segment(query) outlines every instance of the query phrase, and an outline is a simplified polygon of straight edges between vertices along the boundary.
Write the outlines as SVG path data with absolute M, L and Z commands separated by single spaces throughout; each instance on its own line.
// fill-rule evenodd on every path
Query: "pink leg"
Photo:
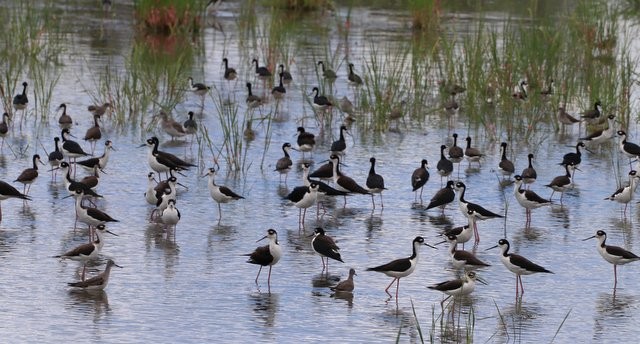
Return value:
M 614 264 L 614 291 L 617 287 L 617 266 L 618 265 Z
M 392 281 L 385 290 L 385 291 L 390 297 L 392 296 L 388 291 L 388 290 L 398 278 L 394 278 Z
M 518 275 L 518 279 L 520 284 L 521 294 L 522 296 L 524 293 L 524 287 L 523 289 L 522 279 L 520 275 Z
M 270 265 L 269 269 L 268 280 L 268 288 L 270 292 L 270 279 L 272 266 Z
M 261 272 L 262 266 L 260 266 L 260 268 L 255 280 L 256 286 L 258 283 L 258 279 Z
M 396 303 L 398 299 L 399 289 L 399 284 L 400 278 L 397 278 L 396 289 Z

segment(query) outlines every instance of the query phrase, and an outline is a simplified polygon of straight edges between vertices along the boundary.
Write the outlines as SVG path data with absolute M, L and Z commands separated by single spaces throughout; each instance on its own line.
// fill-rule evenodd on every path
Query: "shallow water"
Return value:
M 258 137 L 248 148 L 248 160 L 253 162 L 246 176 L 227 175 L 224 162 L 217 180 L 247 198 L 222 207 L 222 220 L 217 223 L 218 211 L 207 189 L 206 179 L 198 176 L 209 163 L 178 178 L 189 190 L 179 188 L 178 207 L 183 215 L 173 240 L 157 224 L 148 222 L 151 209 L 142 197 L 146 187 L 146 149 L 136 147 L 153 134 L 169 140 L 160 129 L 141 134 L 134 128 L 118 130 L 106 120 L 102 136 L 112 140 L 116 149 L 97 190 L 105 197 L 97 205 L 121 222 L 107 226 L 119 236 L 107 236 L 100 263 L 110 257 L 124 268 L 114 268 L 110 284 L 103 293 L 87 293 L 70 290 L 65 284 L 79 279 L 81 264 L 50 258 L 88 240 L 84 229 L 73 229 L 73 203 L 59 181 L 54 183 L 45 171 L 31 189 L 32 201 L 4 200 L 0 237 L 0 331 L 6 342 L 60 341 L 139 342 L 208 342 L 222 339 L 226 342 L 321 342 L 391 342 L 400 334 L 402 342 L 420 342 L 420 335 L 450 342 L 466 340 L 468 330 L 476 342 L 550 342 L 613 342 L 638 335 L 640 292 L 634 287 L 640 280 L 633 264 L 618 269 L 618 288 L 614 295 L 612 266 L 598 255 L 595 241 L 580 241 L 603 228 L 609 235 L 609 243 L 640 252 L 635 226 L 640 220 L 638 205 L 631 203 L 626 218 L 618 204 L 602 200 L 617 189 L 611 160 L 626 162 L 613 143 L 597 154 L 585 153 L 575 188 L 564 196 L 564 203 L 534 210 L 531 228 L 524 227 L 524 211 L 513 197 L 513 186 L 500 187 L 495 170 L 499 160 L 499 142 L 487 141 L 479 131 L 468 131 L 464 112 L 455 118 L 454 127 L 461 137 L 474 136 L 474 144 L 487 154 L 480 169 L 470 169 L 463 161 L 459 177 L 468 185 L 466 198 L 499 213 L 507 213 L 506 219 L 479 222 L 481 239 L 476 255 L 493 266 L 478 272 L 490 284 L 478 285 L 471 297 L 462 300 L 462 313 L 455 312 L 455 326 L 439 324 L 441 294 L 425 287 L 455 277 L 445 249 L 422 248 L 419 265 L 413 275 L 401 280 L 399 302 L 388 301 L 384 289 L 392 279 L 364 269 L 410 255 L 412 238 L 422 234 L 430 244 L 440 241 L 439 234 L 444 227 L 466 223 L 455 202 L 441 217 L 439 211 L 425 211 L 414 205 L 409 176 L 424 157 L 431 161 L 431 177 L 423 192 L 425 202 L 441 187 L 435 169 L 441 144 L 451 142 L 446 118 L 436 113 L 423 129 L 402 128 L 373 138 L 354 129 L 348 143 L 345 173 L 364 185 L 371 155 L 378 159 L 377 172 L 385 177 L 384 208 L 372 209 L 370 196 L 349 196 L 345 208 L 340 197 L 318 221 L 313 208 L 308 211 L 304 232 L 297 227 L 298 210 L 281 199 L 301 181 L 301 172 L 294 168 L 284 185 L 273 170 L 282 142 L 292 141 L 300 119 L 312 112 L 304 100 L 314 82 L 313 65 L 308 63 L 324 53 L 312 45 L 297 56 L 293 71 L 295 82 L 288 90 L 284 113 L 289 120 L 275 123 L 264 169 L 260 170 L 265 128 L 257 125 Z M 131 40 L 130 5 L 116 5 L 112 16 L 89 22 L 87 31 L 74 33 L 69 45 L 81 55 L 68 59 L 65 73 L 56 89 L 53 104 L 67 102 L 76 123 L 73 132 L 79 137 L 93 122 L 84 108 L 92 102 L 76 81 L 90 84 L 93 69 L 126 56 Z M 515 147 L 512 154 L 519 173 L 526 165 L 526 155 L 533 149 L 539 179 L 531 188 L 546 198 L 551 192 L 542 185 L 564 172 L 557 164 L 579 135 L 577 127 L 563 136 L 548 128 L 548 138 L 538 147 Z M 552 270 L 555 274 L 524 276 L 525 297 L 516 303 L 514 292 L 515 277 L 499 261 L 498 250 L 484 251 L 506 235 L 515 251 Z M 268 228 L 276 229 L 285 255 L 273 269 L 271 292 L 267 288 L 264 268 L 257 287 L 254 282 L 258 267 L 244 262 Z M 30 164 L 33 151 L 43 154 L 29 123 L 21 133 L 16 129 L 6 142 L 14 149 L 28 141 L 27 155 L 16 160 L 5 144 L 0 161 L 0 180 L 11 181 Z M 367 50 L 365 37 L 381 22 L 398 29 L 402 12 L 386 17 L 381 10 L 359 9 L 352 14 L 353 40 L 361 44 L 351 59 L 359 66 Z M 203 79 L 222 89 L 228 87 L 221 78 L 222 34 L 210 28 L 204 31 Z M 310 250 L 310 233 L 320 225 L 338 242 L 346 264 L 330 261 L 328 276 L 322 273 L 320 259 Z M 234 4 L 221 15 L 231 59 L 239 67 L 238 39 L 233 30 Z M 353 298 L 335 298 L 327 287 L 346 277 L 350 266 L 357 270 Z M 213 143 L 219 145 L 223 138 L 211 99 L 206 100 L 201 125 L 207 125 Z M 312 154 L 316 163 L 324 159 L 337 131 L 336 122 Z M 53 115 L 48 126 L 38 129 L 40 139 L 50 151 L 53 137 L 60 134 Z M 180 156 L 194 159 L 197 149 L 185 142 L 161 147 Z M 343 63 L 333 93 L 352 97 Z M 198 98 L 190 94 L 173 115 L 183 121 L 187 110 L 198 109 Z M 101 18 L 93 2 L 80 2 L 88 17 Z M 242 103 L 246 92 L 240 81 L 230 92 Z M 101 264 L 89 267 L 91 275 L 104 268 Z M 468 320 L 471 305 L 476 324 Z M 293 162 L 301 162 L 301 156 L 294 151 Z M 308 131 L 320 131 L 307 121 Z

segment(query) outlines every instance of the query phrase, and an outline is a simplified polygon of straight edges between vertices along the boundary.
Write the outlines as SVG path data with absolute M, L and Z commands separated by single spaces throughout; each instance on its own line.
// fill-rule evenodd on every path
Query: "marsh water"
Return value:
M 107 227 L 119 236 L 107 236 L 100 261 L 89 266 L 91 276 L 101 271 L 109 257 L 124 268 L 112 270 L 110 283 L 104 291 L 89 293 L 70 289 L 66 284 L 80 279 L 81 263 L 51 258 L 89 239 L 83 224 L 74 230 L 74 209 L 60 180 L 53 182 L 45 169 L 29 191 L 33 201 L 3 200 L 0 230 L 0 335 L 6 343 L 45 341 L 118 342 L 393 342 L 399 337 L 401 342 L 439 341 L 510 342 L 630 342 L 640 334 L 639 262 L 618 268 L 618 287 L 613 291 L 613 267 L 598 255 L 595 240 L 581 241 L 599 229 L 607 231 L 609 242 L 639 253 L 638 228 L 640 210 L 633 200 L 625 215 L 618 203 L 602 200 L 616 190 L 618 179 L 626 179 L 626 161 L 614 141 L 585 154 L 573 188 L 564 197 L 564 202 L 534 210 L 531 227 L 525 229 L 524 210 L 514 198 L 512 185 L 501 185 L 496 168 L 499 161 L 499 141 L 493 140 L 478 125 L 471 125 L 464 109 L 451 120 L 441 112 L 432 110 L 424 122 L 400 121 L 391 129 L 372 134 L 352 124 L 343 172 L 364 185 L 371 155 L 378 160 L 377 172 L 385 177 L 384 206 L 372 209 L 370 196 L 354 195 L 329 203 L 326 214 L 317 218 L 315 207 L 308 210 L 303 230 L 298 227 L 298 210 L 282 197 L 301 183 L 302 171 L 294 167 L 285 184 L 273 170 L 283 142 L 295 142 L 296 128 L 302 124 L 319 138 L 311 158 L 316 168 L 327 156 L 343 118 L 336 109 L 331 123 L 317 124 L 307 96 L 316 84 L 314 62 L 325 54 L 315 38 L 318 21 L 344 20 L 348 8 L 339 6 L 333 12 L 298 19 L 299 29 L 289 44 L 298 44 L 289 64 L 294 78 L 266 141 L 266 126 L 255 120 L 256 139 L 246 145 L 245 172 L 232 172 L 222 157 L 217 180 L 246 198 L 223 206 L 221 222 L 202 173 L 213 164 L 212 152 L 185 138 L 173 143 L 157 124 L 149 129 L 137 122 L 118 126 L 105 117 L 101 130 L 116 148 L 100 182 L 98 207 L 120 221 Z M 85 108 L 94 102 L 90 94 L 101 70 L 108 64 L 121 73 L 134 41 L 133 4 L 116 1 L 107 15 L 97 1 L 77 1 L 66 4 L 59 20 L 76 20 L 66 37 L 61 78 L 53 92 L 50 116 L 44 124 L 30 117 L 7 136 L 0 158 L 0 179 L 10 182 L 31 163 L 31 154 L 52 150 L 52 137 L 60 135 L 55 108 L 65 101 L 75 122 L 72 131 L 79 138 L 94 123 Z M 457 276 L 444 245 L 437 250 L 423 247 L 418 265 L 412 276 L 401 279 L 399 300 L 389 300 L 384 290 L 392 278 L 364 269 L 411 255 L 411 240 L 421 234 L 431 245 L 442 240 L 442 229 L 467 223 L 454 202 L 442 213 L 415 205 L 409 178 L 423 157 L 431 161 L 431 178 L 423 189 L 425 203 L 441 186 L 435 167 L 441 143 L 450 145 L 452 132 L 469 137 L 486 155 L 479 169 L 461 162 L 459 176 L 468 186 L 466 198 L 507 216 L 504 220 L 479 221 L 480 244 L 466 247 L 492 266 L 477 272 L 489 285 L 478 285 L 470 296 L 460 300 L 452 322 L 449 308 L 441 312 L 442 294 L 425 287 Z M 195 80 L 211 85 L 246 115 L 244 80 L 253 82 L 257 94 L 269 94 L 269 85 L 255 80 L 237 28 L 240 4 L 231 1 L 217 14 L 216 27 L 205 28 L 199 41 L 201 52 L 192 71 Z M 138 146 L 153 134 L 161 138 L 162 149 L 200 164 L 178 178 L 189 189 L 179 188 L 177 205 L 182 215 L 174 237 L 148 219 L 152 210 L 143 197 L 147 182 L 147 150 Z M 350 59 L 361 72 L 367 56 L 392 48 L 398 36 L 407 34 L 409 14 L 402 10 L 371 5 L 350 8 Z M 530 188 L 546 198 L 552 191 L 544 186 L 564 170 L 557 165 L 585 131 L 584 125 L 557 132 L 551 124 L 538 125 L 538 142 L 513 139 L 510 154 L 518 172 L 526 167 L 526 155 L 533 151 L 539 180 Z M 515 298 L 515 276 L 500 263 L 498 250 L 485 251 L 503 237 L 509 238 L 513 250 L 554 272 L 523 277 L 525 293 L 521 301 Z M 188 93 L 171 114 L 183 122 L 188 111 L 196 111 L 199 125 L 207 128 L 213 146 L 222 150 L 224 138 L 213 97 L 205 97 L 202 110 L 198 96 Z M 272 271 L 270 292 L 267 286 L 265 268 L 256 286 L 257 266 L 245 262 L 268 228 L 276 228 L 284 256 Z M 331 260 L 327 274 L 310 247 L 310 233 L 319 225 L 339 243 L 345 264 Z M 478 13 L 452 8 L 443 25 L 453 25 L 464 35 Z M 328 287 L 347 277 L 349 268 L 357 269 L 353 297 L 335 297 Z M 333 65 L 339 75 L 331 92 L 354 100 L 354 90 L 347 83 L 345 62 Z M 241 76 L 236 83 L 222 79 L 221 58 L 228 57 Z M 525 14 L 509 8 L 486 11 L 495 23 Z M 257 118 L 273 110 L 274 100 L 252 114 Z M 628 129 L 631 141 L 639 141 L 634 120 Z M 294 165 L 299 166 L 303 156 L 293 151 Z M 344 53 L 336 37 L 331 48 Z M 96 153 L 102 153 L 104 139 L 98 143 Z M 153 114 L 141 114 L 148 124 Z M 435 101 L 424 108 L 437 108 Z

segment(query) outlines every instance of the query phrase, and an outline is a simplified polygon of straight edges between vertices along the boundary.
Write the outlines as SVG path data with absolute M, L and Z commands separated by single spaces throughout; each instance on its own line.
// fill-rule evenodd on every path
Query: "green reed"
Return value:
M 37 115 L 44 121 L 48 116 L 53 90 L 58 83 L 61 73 L 61 66 L 60 57 L 64 50 L 63 43 L 65 36 L 62 29 L 63 23 L 55 17 L 60 14 L 55 12 L 50 2 L 40 3 L 31 1 L 13 3 L 2 18 L 2 27 L 3 35 L 6 39 L 0 40 L 0 68 L 2 72 L 0 76 L 0 98 L 5 110 L 12 115 L 12 98 L 21 88 L 22 79 L 28 79 L 30 90 L 34 92 L 30 104 Z

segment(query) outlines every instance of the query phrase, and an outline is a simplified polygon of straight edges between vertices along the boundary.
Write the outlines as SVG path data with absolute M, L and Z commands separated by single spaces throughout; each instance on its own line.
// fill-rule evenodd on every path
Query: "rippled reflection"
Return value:
M 258 320 L 263 325 L 269 327 L 274 327 L 276 320 L 276 316 L 279 309 L 279 303 L 280 295 L 273 293 L 253 293 L 249 295 L 249 301 L 252 314 L 253 314 L 252 319 Z
M 109 306 L 109 302 L 107 292 L 103 290 L 77 290 L 73 289 L 68 292 L 71 305 L 71 309 L 78 312 L 89 315 L 93 315 L 94 321 L 99 320 L 106 315 L 108 315 L 111 310 Z

